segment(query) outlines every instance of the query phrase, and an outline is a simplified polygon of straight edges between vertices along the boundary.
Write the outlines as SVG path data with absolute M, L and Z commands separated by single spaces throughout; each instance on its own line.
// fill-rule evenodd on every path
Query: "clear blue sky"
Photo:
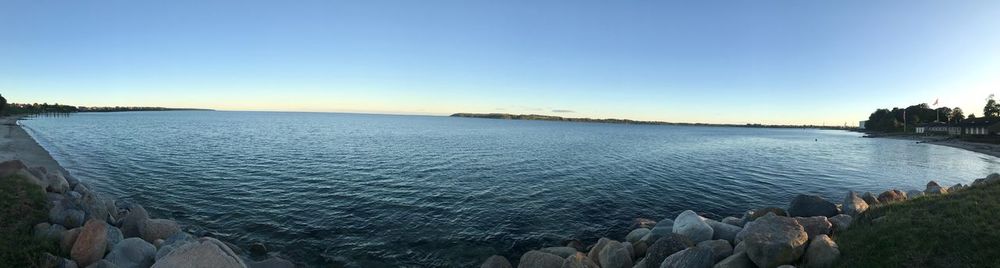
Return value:
M 419 114 L 447 114 L 455 112 L 537 113 L 579 117 L 609 117 L 682 122 L 812 124 L 855 124 L 877 107 L 901 106 L 940 99 L 942 105 L 957 106 L 979 115 L 986 95 L 1000 91 L 1000 1 L 620 1 L 70 1 L 8 0 L 0 3 L 0 93 L 15 102 L 54 102 L 78 105 L 134 105 L 213 108 L 235 110 L 335 111 Z

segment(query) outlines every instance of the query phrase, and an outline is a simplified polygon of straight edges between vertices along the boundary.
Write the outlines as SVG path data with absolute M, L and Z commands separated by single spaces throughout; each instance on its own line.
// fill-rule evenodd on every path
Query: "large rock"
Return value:
M 157 248 L 156 259 L 158 260 L 167 255 L 174 250 L 188 243 L 198 242 L 193 236 L 184 232 L 179 232 L 164 240 Z
M 590 259 L 596 262 L 598 262 L 600 258 L 600 254 L 602 250 L 608 243 L 612 241 L 612 240 L 607 238 L 601 237 L 590 250 L 587 254 Z
M 706 223 L 710 225 L 713 230 L 713 235 L 712 239 L 719 240 L 719 239 L 734 243 L 736 235 L 743 229 L 742 227 L 724 223 L 711 220 L 706 220 Z
M 948 189 L 940 186 L 936 181 L 931 181 L 929 182 L 928 182 L 924 191 L 924 194 L 931 195 L 937 195 L 944 194 L 948 193 Z
M 715 264 L 712 268 L 757 268 L 756 264 L 751 261 L 745 252 L 739 252 L 730 256 Z
M 86 222 L 73 245 L 70 256 L 78 265 L 85 267 L 101 259 L 106 251 L 107 243 L 107 230 L 108 226 L 106 222 L 98 220 L 92 219 Z
M 710 225 L 706 223 L 706 219 L 700 216 L 692 210 L 686 210 L 678 215 L 673 224 L 673 232 L 687 237 L 696 243 L 699 242 L 713 239 L 714 231 Z
M 88 266 L 85 267 L 87 268 L 118 268 L 118 267 L 109 261 L 102 259 Z
M 816 195 L 809 195 L 799 194 L 792 200 L 788 210 L 789 217 L 807 217 L 820 216 L 831 217 L 838 214 L 838 210 L 836 205 Z
M 952 192 L 961 190 L 966 188 L 967 186 L 960 183 L 957 183 L 948 189 L 949 192 Z
M 730 216 L 723 218 L 721 222 L 723 223 L 741 227 L 744 226 L 744 221 L 743 219 L 731 216 Z
M 878 205 L 881 203 L 878 199 L 874 194 L 870 192 L 866 192 L 862 197 L 862 198 L 869 206 L 869 207 L 873 206 Z
M 746 243 L 746 253 L 751 260 L 760 267 L 774 267 L 785 264 L 790 264 L 796 261 L 804 253 L 808 239 L 808 235 L 802 226 L 795 220 L 791 218 L 768 215 L 757 220 L 746 228 L 746 236 L 743 242 Z
M 696 246 L 681 251 L 671 255 L 664 260 L 659 267 L 662 268 L 711 268 L 715 262 L 714 261 L 713 250 Z
M 54 172 L 53 173 L 45 174 L 46 181 L 48 185 L 47 186 L 46 190 L 50 192 L 63 193 L 67 192 L 70 188 L 69 184 L 60 172 Z M 40 176 L 37 177 L 41 178 Z
M 908 199 L 914 199 L 920 197 L 925 196 L 924 192 L 919 190 L 910 190 L 906 192 L 906 195 Z
M 187 267 L 194 268 L 208 268 L 212 267 L 221 268 L 239 268 L 247 266 L 239 256 L 234 253 L 230 248 L 223 243 L 213 238 L 208 237 L 204 237 L 195 242 L 187 243 L 182 245 L 156 261 L 152 267 L 157 268 Z
M 859 196 L 853 191 L 849 191 L 844 201 L 843 206 L 843 210 L 844 214 L 857 215 L 867 210 L 869 206 L 868 203 Z
M 886 191 L 880 194 L 878 198 L 879 203 L 890 203 L 894 202 L 903 201 L 907 199 L 907 197 L 905 193 L 899 190 L 894 189 L 892 190 Z
M 832 224 L 829 222 L 827 217 L 821 216 L 817 216 L 813 217 L 794 217 L 795 221 L 801 225 L 808 235 L 811 238 L 818 235 L 824 235 L 829 234 L 832 228 Z
M 647 235 L 642 238 L 641 240 L 645 241 L 650 244 L 654 243 L 656 241 L 660 238 L 668 234 L 673 233 L 673 226 L 674 222 L 673 219 L 663 219 L 656 224 L 650 231 Z
M 82 228 L 79 227 L 68 230 L 66 232 L 60 241 L 60 247 L 63 252 L 71 252 L 73 246 L 78 236 L 82 230 Z
M 646 228 L 640 228 L 632 230 L 628 235 L 627 235 L 625 240 L 628 242 L 634 243 L 640 240 L 644 237 L 650 233 L 650 229 Z
M 840 256 L 840 252 L 836 243 L 826 235 L 819 235 L 821 236 L 814 237 L 812 241 L 809 245 L 804 257 L 804 267 L 815 268 L 829 268 L 834 267 Z
M 132 204 L 129 208 L 128 212 L 122 220 L 122 227 L 121 229 L 125 237 L 140 237 L 140 228 L 144 225 L 147 220 L 149 220 L 149 216 L 146 210 L 142 206 L 137 204 Z
M 656 267 L 661 263 L 669 256 L 694 245 L 692 241 L 686 237 L 676 234 L 671 233 L 660 238 L 648 248 L 645 260 L 645 263 L 650 267 Z
M 528 252 L 521 256 L 519 263 L 517 267 L 520 268 L 546 268 L 561 267 L 565 259 L 561 258 L 556 255 L 542 252 L 540 251 L 534 250 Z
M 74 228 L 82 226 L 85 221 L 85 212 L 72 208 L 68 208 L 61 204 L 52 207 L 49 211 L 49 221 L 54 224 L 59 224 L 64 226 L 68 228 Z
M 247 268 L 295 268 L 295 264 L 290 261 L 280 258 L 276 257 L 272 257 L 265 260 L 259 261 L 255 261 L 247 263 Z M 482 266 L 485 267 L 511 268 L 510 263 L 506 262 L 507 266 Z M 505 258 L 503 261 L 507 261 Z
M 166 219 L 149 219 L 144 222 L 139 229 L 140 235 L 142 239 L 150 243 L 151 243 L 158 239 L 165 239 L 180 231 L 180 227 L 175 221 Z
M 155 261 L 156 248 L 152 245 L 138 238 L 129 238 L 123 240 L 115 245 L 105 259 L 114 264 L 120 268 L 149 268 Z
M 590 259 L 584 253 L 578 253 L 565 259 L 562 264 L 560 268 L 599 268 L 600 266 L 596 263 Z
M 841 214 L 828 219 L 832 226 L 835 232 L 842 232 L 847 230 L 850 226 L 853 220 L 852 216 Z
M 562 258 L 567 258 L 574 255 L 578 252 L 575 248 L 569 247 L 549 247 L 547 248 L 543 248 L 539 250 L 546 253 L 548 253 L 553 254 L 561 257 Z
M 121 231 L 116 227 L 112 226 L 108 226 L 107 231 L 108 243 L 107 247 L 107 251 L 109 252 L 113 249 L 116 244 L 124 240 L 124 237 Z
M 633 266 L 632 255 L 625 245 L 617 241 L 610 240 L 601 250 L 598 261 L 599 265 L 603 268 L 630 268 Z
M 705 248 L 710 249 L 713 254 L 713 263 L 720 261 L 725 258 L 733 254 L 733 248 L 730 241 L 722 240 L 707 240 L 709 241 L 704 241 L 697 244 L 696 247 Z
M 772 213 L 778 216 L 788 216 L 788 213 L 784 209 L 775 207 L 766 207 L 764 208 L 758 209 L 749 214 L 748 221 L 753 221 L 768 214 L 768 213 Z
M 96 219 L 106 221 L 109 219 L 110 212 L 107 211 L 107 207 L 104 199 L 95 193 L 91 193 L 87 194 L 84 194 L 81 200 L 81 208 L 85 213 L 88 219 Z M 78 185 L 78 188 L 82 187 L 82 185 Z

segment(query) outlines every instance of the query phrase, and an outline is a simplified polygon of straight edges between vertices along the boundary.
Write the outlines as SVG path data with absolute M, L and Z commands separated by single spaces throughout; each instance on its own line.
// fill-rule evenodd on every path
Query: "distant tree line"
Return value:
M 894 132 L 912 131 L 914 126 L 921 124 L 939 122 L 956 124 L 968 120 L 977 118 L 975 114 L 971 113 L 966 116 L 961 108 L 955 107 L 956 108 L 943 107 L 932 109 L 927 103 L 923 103 L 904 108 L 878 109 L 870 115 L 868 120 L 865 125 L 866 129 L 874 131 Z M 995 100 L 995 96 L 992 93 L 986 100 L 986 104 L 983 109 L 982 118 L 1000 118 L 1000 104 Z
M 8 103 L 4 97 L 0 94 L 0 114 L 5 115 L 33 114 L 54 113 L 96 112 L 115 112 L 138 111 L 165 111 L 188 110 L 207 110 L 205 109 L 172 108 L 156 107 L 126 106 L 102 107 L 96 107 L 74 106 L 67 105 L 42 103 L 43 104 L 34 103 L 30 104 L 14 103 Z
M 754 124 L 718 124 L 696 123 L 680 123 L 656 121 L 644 121 L 624 119 L 604 119 L 582 118 L 572 118 L 555 116 L 531 114 L 517 114 L 495 113 L 478 114 L 476 113 L 455 113 L 450 116 L 455 117 L 485 118 L 490 119 L 525 120 L 559 121 L 576 122 L 601 123 L 622 124 L 647 125 L 680 125 L 703 126 L 747 127 L 750 128 L 814 128 L 837 129 L 842 129 L 847 127 L 831 126 L 801 125 L 776 125 Z

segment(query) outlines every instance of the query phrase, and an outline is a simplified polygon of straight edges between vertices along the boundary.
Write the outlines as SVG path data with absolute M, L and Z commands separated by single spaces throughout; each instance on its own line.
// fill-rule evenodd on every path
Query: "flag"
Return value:
M 933 104 L 934 106 L 938 105 L 939 101 L 939 98 L 937 98 Z

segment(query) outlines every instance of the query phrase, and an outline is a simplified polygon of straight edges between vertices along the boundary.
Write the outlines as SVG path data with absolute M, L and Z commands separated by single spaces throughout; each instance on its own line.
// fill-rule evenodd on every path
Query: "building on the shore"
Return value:
M 983 136 L 998 135 L 1000 132 L 1000 120 L 995 119 L 991 118 L 984 118 L 982 119 L 974 119 L 965 121 L 961 125 L 962 131 L 962 135 L 971 136 Z
M 863 130 L 867 128 L 865 126 L 868 120 L 862 120 L 860 121 L 859 122 L 859 126 L 858 128 Z

